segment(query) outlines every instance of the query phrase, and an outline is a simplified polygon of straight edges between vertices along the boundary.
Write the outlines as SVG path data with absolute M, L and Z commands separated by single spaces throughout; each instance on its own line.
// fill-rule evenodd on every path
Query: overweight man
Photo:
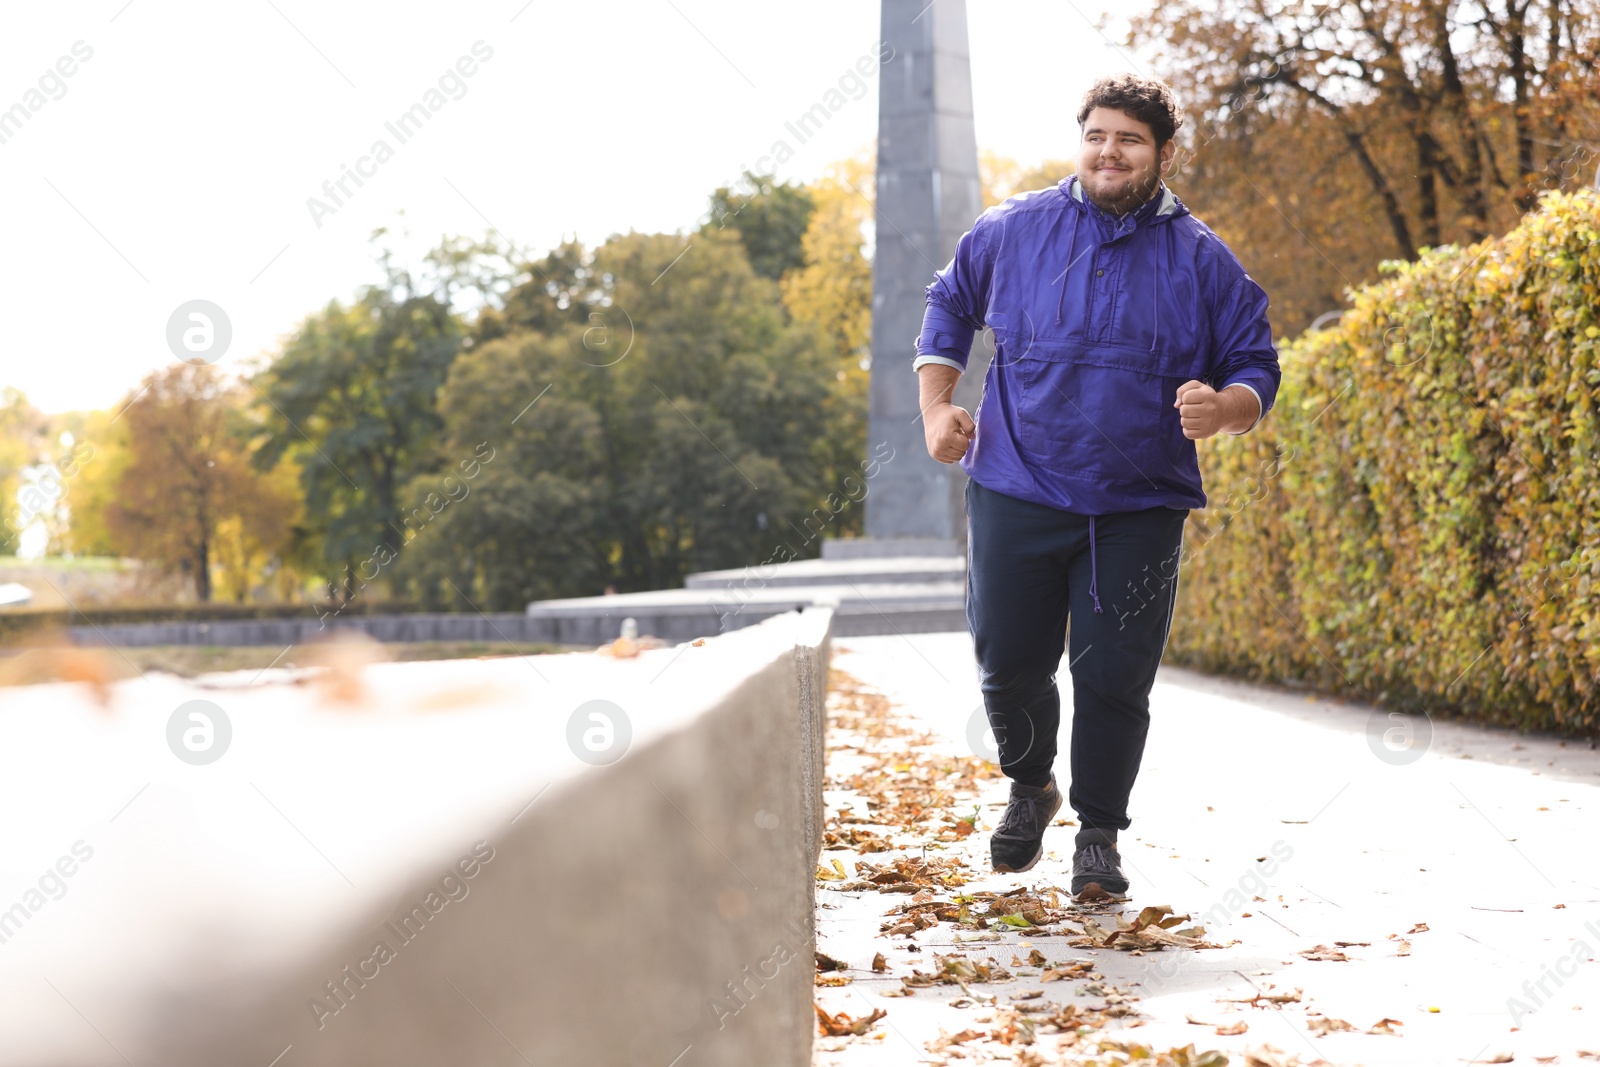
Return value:
M 1061 708 L 1056 676 L 1066 641 L 1073 696 L 1068 800 L 1078 817 L 1071 888 L 1080 901 L 1128 894 L 1116 837 L 1131 824 L 1127 806 L 1147 739 L 1149 695 L 1170 632 L 1185 519 L 1190 509 L 1205 507 L 1195 442 L 1219 433 L 1247 433 L 1271 408 L 1281 379 L 1263 292 L 1217 235 L 1192 215 L 1161 179 L 1173 158 L 1181 114 L 1167 85 L 1157 80 L 1125 74 L 1098 81 L 1082 99 L 1077 173 L 1050 188 L 1018 195 L 982 213 L 930 287 L 915 359 L 928 453 L 968 472 L 968 613 L 988 719 L 997 740 L 1001 770 L 1011 779 L 1010 801 L 990 841 L 994 871 L 1026 872 L 1042 857 L 1044 833 L 1063 801 L 1054 776 Z M 975 416 L 950 402 L 977 329 L 992 328 L 997 348 Z

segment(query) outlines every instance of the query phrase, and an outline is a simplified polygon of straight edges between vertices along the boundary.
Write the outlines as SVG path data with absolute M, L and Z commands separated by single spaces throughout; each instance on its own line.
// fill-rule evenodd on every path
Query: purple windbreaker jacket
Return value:
M 1268 298 L 1227 246 L 1162 184 L 1153 199 L 1120 220 L 1092 205 L 1074 175 L 1051 188 L 1020 194 L 984 212 L 959 242 L 953 258 L 927 289 L 927 304 L 913 369 L 933 361 L 965 370 L 976 330 L 991 327 L 997 345 L 975 416 L 976 436 L 961 463 L 971 478 L 993 491 L 1090 517 L 1153 507 L 1204 508 L 1195 442 L 1184 437 L 1174 400 L 1178 386 L 1194 378 L 1219 390 L 1240 383 L 1257 393 L 1262 418 L 1273 406 L 1281 375 L 1267 317 Z

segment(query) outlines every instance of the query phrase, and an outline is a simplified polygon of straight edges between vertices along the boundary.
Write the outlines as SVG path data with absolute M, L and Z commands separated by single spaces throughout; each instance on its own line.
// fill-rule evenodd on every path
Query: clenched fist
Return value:
M 946 402 L 932 405 L 923 414 L 926 443 L 930 456 L 939 462 L 948 464 L 959 461 L 969 448 L 975 431 L 975 424 L 969 413 L 963 408 Z
M 1194 440 L 1207 438 L 1219 432 L 1242 433 L 1253 425 L 1259 413 L 1259 402 L 1251 390 L 1242 386 L 1230 386 L 1219 392 L 1197 380 L 1190 380 L 1179 386 L 1173 406 L 1179 410 L 1184 437 Z

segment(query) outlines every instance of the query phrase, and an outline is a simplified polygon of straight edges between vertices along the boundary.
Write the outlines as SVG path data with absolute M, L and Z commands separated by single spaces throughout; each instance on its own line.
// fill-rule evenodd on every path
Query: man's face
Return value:
M 1158 150 L 1153 132 L 1149 125 L 1118 110 L 1097 106 L 1085 119 L 1077 173 L 1089 198 L 1103 210 L 1116 215 L 1126 214 L 1148 201 L 1157 189 L 1162 171 L 1174 156 L 1175 144 L 1170 140 Z

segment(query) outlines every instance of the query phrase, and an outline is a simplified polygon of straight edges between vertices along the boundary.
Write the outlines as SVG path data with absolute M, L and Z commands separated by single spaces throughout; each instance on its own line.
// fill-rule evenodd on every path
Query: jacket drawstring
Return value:
M 1156 353 L 1159 336 L 1159 285 L 1161 274 L 1162 255 L 1160 246 L 1161 242 L 1160 233 L 1163 229 L 1159 226 L 1154 228 L 1156 245 L 1154 282 L 1152 297 L 1152 313 L 1154 324 L 1154 333 L 1150 350 L 1152 354 Z
M 1077 211 L 1071 211 L 1072 220 L 1072 227 L 1067 254 L 1067 263 L 1063 271 L 1056 318 L 1055 322 L 1058 326 L 1062 324 L 1062 318 L 1067 274 L 1070 270 L 1078 225 L 1079 215 Z
M 1093 604 L 1095 613 L 1103 614 L 1103 610 L 1097 594 L 1097 565 L 1095 545 L 1095 517 L 1091 515 L 1089 519 L 1089 544 L 1091 559 L 1091 577 L 1089 589 Z

